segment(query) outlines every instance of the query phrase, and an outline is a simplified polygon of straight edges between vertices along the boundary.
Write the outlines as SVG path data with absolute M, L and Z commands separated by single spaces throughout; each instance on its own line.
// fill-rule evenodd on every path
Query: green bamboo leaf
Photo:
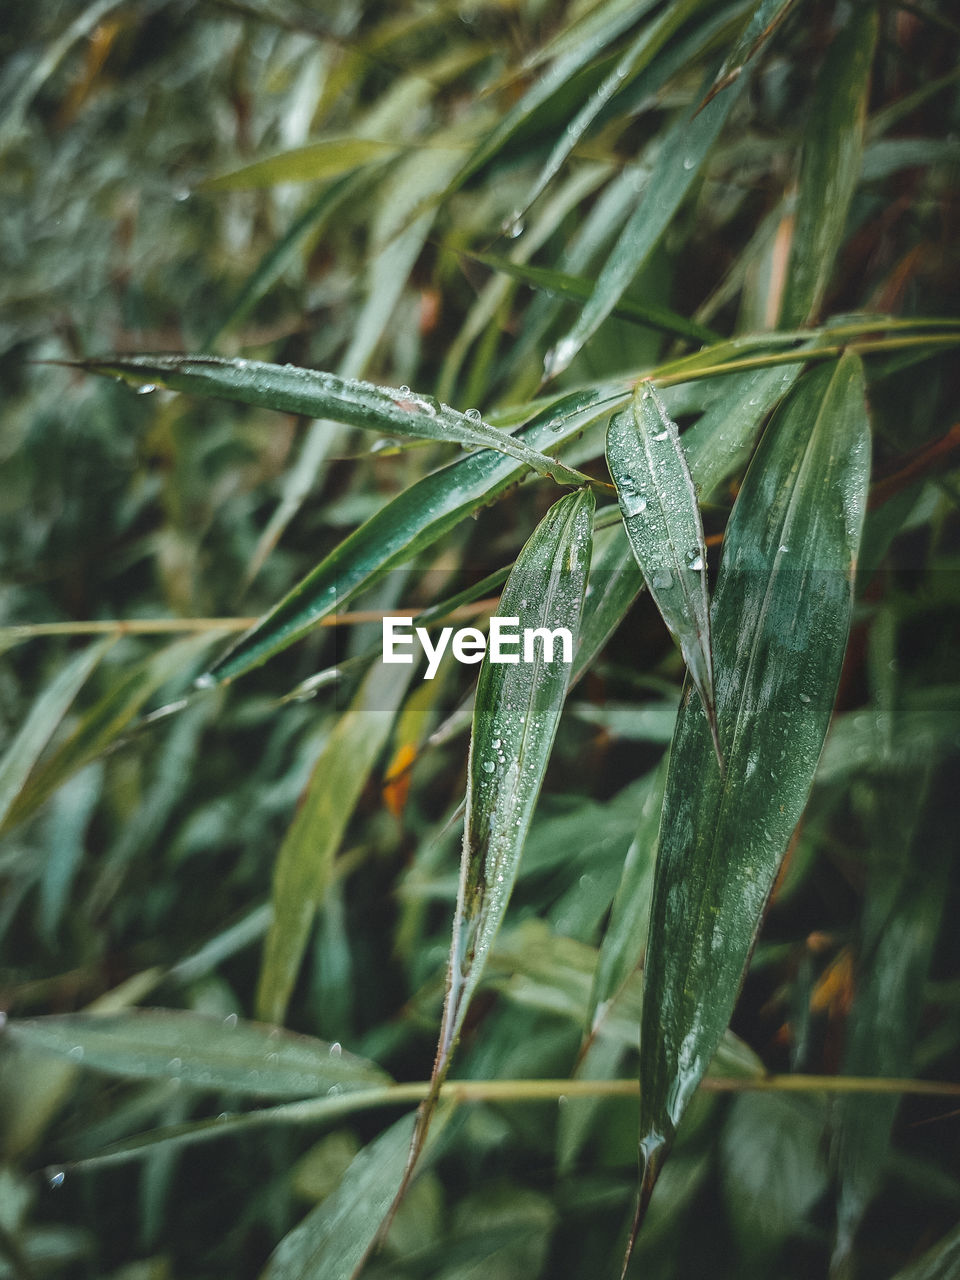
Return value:
M 613 902 L 609 924 L 601 942 L 588 1009 L 586 1030 L 589 1035 L 598 1030 L 616 997 L 641 964 L 646 947 L 658 831 L 666 777 L 666 759 L 647 780 L 646 791 L 641 804 L 636 832 L 625 860 L 622 877 Z
M 564 91 L 575 77 L 584 71 L 593 60 L 655 4 L 656 0 L 635 0 L 628 5 L 604 5 L 577 28 L 578 35 L 562 45 L 548 46 L 546 52 L 554 57 L 547 71 L 539 77 L 516 104 L 507 111 L 474 151 L 451 185 L 454 191 L 497 155 L 520 130 L 528 130 L 551 99 Z
M 88 677 L 114 642 L 112 638 L 108 637 L 100 642 L 89 646 L 69 661 L 38 697 L 22 726 L 0 761 L 0 831 L 10 810 L 37 760 Z
M 727 769 L 721 774 L 702 715 L 688 689 L 677 721 L 665 791 L 645 973 L 641 1036 L 641 1150 L 644 1166 L 638 1224 L 681 1117 L 707 1068 L 732 1012 L 749 953 L 783 853 L 807 800 L 829 720 L 850 623 L 853 576 L 865 507 L 869 462 L 869 435 L 861 362 L 850 352 L 835 364 L 817 368 L 798 384 L 774 418 L 749 469 L 729 523 L 713 609 L 718 729 Z
M 373 1088 L 389 1083 L 389 1076 L 374 1064 L 314 1038 L 292 1034 L 271 1026 L 239 1021 L 232 1015 L 224 1020 L 188 1011 L 149 1009 L 110 1015 L 81 1013 L 7 1022 L 4 1034 L 11 1043 L 101 1071 L 132 1078 L 171 1078 L 195 1087 L 269 1097 L 319 1096 Z
M 954 1280 L 960 1267 L 960 1226 L 958 1226 L 915 1262 L 903 1269 L 897 1272 L 893 1280 Z
M 273 916 L 267 936 L 257 995 L 258 1016 L 272 1023 L 282 1023 L 316 913 L 333 877 L 335 855 L 368 775 L 385 745 L 414 668 L 412 664 L 398 668 L 378 662 L 370 669 L 346 712 L 338 721 L 315 766 L 306 796 L 299 808 L 277 856 L 272 891 Z
M 551 752 L 569 682 L 590 562 L 595 501 L 588 489 L 561 499 L 549 510 L 523 548 L 507 582 L 491 626 L 491 648 L 497 618 L 517 619 L 513 626 L 533 640 L 532 661 L 492 662 L 488 649 L 478 679 L 469 756 L 463 848 L 444 1007 L 429 1096 L 421 1106 L 404 1177 L 384 1227 L 401 1200 L 420 1153 L 469 1005 L 481 978 L 508 905 L 524 845 Z M 557 628 L 569 633 L 569 653 L 554 653 L 554 644 L 562 644 Z
M 45 760 L 36 767 L 22 786 L 9 808 L 0 831 L 10 828 L 28 817 L 67 779 L 105 750 L 129 726 L 140 709 L 160 686 L 181 674 L 213 642 L 214 636 L 205 634 L 179 641 L 161 650 L 122 676 L 95 706 L 86 713 L 66 740 Z
M 142 386 L 162 386 L 197 395 L 217 397 L 315 418 L 325 418 L 382 433 L 452 443 L 468 448 L 494 448 L 560 483 L 582 485 L 589 479 L 482 421 L 476 409 L 461 413 L 427 396 L 315 370 L 255 361 L 207 356 L 157 356 L 114 357 L 80 362 L 76 365 L 91 372 L 134 380 Z
M 676 426 L 654 388 L 648 383 L 637 389 L 630 408 L 612 417 L 608 426 L 606 451 L 609 470 L 615 482 L 625 528 L 650 593 L 666 625 L 677 640 L 704 707 L 719 758 L 720 750 L 717 734 L 706 565 L 707 555 L 696 492 Z
M 484 503 L 491 502 L 524 474 L 511 457 L 485 450 L 460 459 L 410 485 L 349 536 L 220 659 L 205 679 L 212 681 L 229 681 L 257 666 L 305 634 L 318 621 L 342 605 L 379 572 L 403 563 L 426 549 Z M 625 396 L 604 388 L 567 395 L 542 411 L 517 436 L 534 447 L 559 444 L 578 433 Z
M 641 30 L 594 91 L 567 123 L 533 186 L 514 215 L 514 225 L 542 193 L 584 136 L 592 123 L 612 98 L 626 88 L 654 58 L 667 42 L 702 5 L 702 0 L 676 0 L 660 14 L 658 19 Z
M 574 301 L 583 302 L 590 297 L 594 283 L 587 278 L 511 260 L 500 255 L 461 250 L 462 255 L 534 288 Z M 613 316 L 703 343 L 714 343 L 720 341 L 719 334 L 669 309 L 623 296 L 611 312 Z
M 470 748 L 463 854 L 446 1001 L 438 1051 L 437 1077 L 442 1077 L 508 903 L 524 843 L 551 752 L 569 680 L 570 664 L 557 654 L 549 661 L 546 638 L 534 648 L 534 660 L 500 665 L 484 660 L 478 683 Z M 522 550 L 502 594 L 496 617 L 519 619 L 519 628 L 568 629 L 575 649 L 591 552 L 594 500 L 591 491 L 580 491 L 553 505 Z
M 706 106 L 715 95 L 730 86 L 740 75 L 745 65 L 768 40 L 787 15 L 795 0 L 760 0 L 732 50 L 726 57 L 717 74 L 713 84 L 701 106 Z
M 748 79 L 745 75 L 727 93 L 716 98 L 698 114 L 686 113 L 665 139 L 638 205 L 601 270 L 591 295 L 574 325 L 546 357 L 544 364 L 545 375 L 551 378 L 566 369 L 580 350 L 611 312 L 658 243 L 696 179 L 711 149 Z
M 324 139 L 272 156 L 261 159 L 224 174 L 205 180 L 200 186 L 201 190 L 214 192 L 269 187 L 282 183 L 296 183 L 329 180 L 373 162 L 396 156 L 401 148 L 397 143 L 357 137 L 334 137 Z
M 950 863 L 954 847 L 951 815 L 954 787 L 945 770 L 918 765 L 877 781 L 870 808 L 873 858 L 864 912 L 863 937 L 856 978 L 854 1003 L 847 1021 L 843 1068 L 844 1074 L 901 1077 L 910 1075 L 914 1066 L 914 1043 L 924 1004 L 924 987 L 947 898 Z M 840 1096 L 834 1105 L 832 1155 L 838 1179 L 836 1238 L 830 1273 L 837 1280 L 854 1274 L 853 1251 L 857 1229 L 879 1187 L 900 1099 L 894 1096 Z M 893 735 L 896 731 L 896 714 L 887 715 Z
M 318 1206 L 280 1242 L 261 1274 L 261 1280 L 353 1280 L 373 1246 L 378 1226 L 389 1205 L 402 1172 L 414 1125 L 413 1114 L 403 1117 L 357 1154 L 336 1190 Z M 440 1132 L 439 1124 L 434 1130 L 434 1141 Z M 442 1112 L 444 1124 L 449 1113 Z
M 799 182 L 799 194 L 794 233 L 780 322 L 790 326 L 809 322 L 816 316 L 833 273 L 833 265 L 843 241 L 848 211 L 860 173 L 864 131 L 871 70 L 878 29 L 877 9 L 871 3 L 858 4 L 838 31 L 819 75 L 807 122 Z

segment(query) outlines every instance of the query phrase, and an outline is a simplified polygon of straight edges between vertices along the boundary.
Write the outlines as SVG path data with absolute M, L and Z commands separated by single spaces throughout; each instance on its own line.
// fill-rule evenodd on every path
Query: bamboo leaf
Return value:
M 960 1265 L 960 1226 L 958 1226 L 912 1264 L 897 1272 L 893 1280 L 953 1280 Z
M 401 1174 L 415 1119 L 409 1115 L 403 1117 L 357 1154 L 336 1190 L 316 1208 L 280 1242 L 261 1274 L 261 1280 L 350 1280 L 357 1275 L 374 1242 L 378 1225 L 387 1209 Z
M 315 418 L 325 418 L 382 433 L 452 443 L 469 448 L 494 448 L 560 483 L 582 485 L 589 479 L 482 421 L 477 410 L 461 413 L 429 397 L 325 372 L 263 362 L 207 356 L 158 356 L 113 357 L 77 362 L 77 366 L 96 373 L 130 379 L 147 386 L 159 385 L 192 394 L 217 397 Z
M 109 1015 L 81 1013 L 7 1022 L 4 1035 L 16 1046 L 38 1051 L 87 1067 L 125 1077 L 177 1079 L 190 1086 L 269 1097 L 319 1096 L 378 1087 L 389 1082 L 389 1076 L 374 1064 L 321 1041 L 255 1023 L 209 1017 L 195 1012 L 151 1009 Z
M 860 173 L 870 74 L 878 29 L 876 7 L 867 3 L 858 5 L 838 31 L 818 78 L 805 133 L 794 234 L 781 314 L 781 325 L 792 326 L 814 320 L 825 294 L 844 235 L 848 211 Z
M 587 489 L 554 503 L 525 545 L 506 583 L 495 618 L 513 619 L 521 637 L 537 628 L 542 633 L 532 652 L 516 662 L 494 663 L 485 655 L 477 686 L 469 757 L 463 847 L 444 1008 L 429 1096 L 421 1106 L 404 1176 L 385 1226 L 402 1198 L 426 1138 L 435 1106 L 473 995 L 481 979 L 511 895 L 526 837 L 550 756 L 570 678 L 591 555 L 595 500 Z M 553 653 L 553 631 L 566 628 L 570 642 L 570 654 Z
M 607 462 L 616 485 L 625 528 L 648 589 L 669 630 L 678 641 L 694 683 L 700 695 L 719 758 L 721 753 L 717 736 L 704 533 L 696 493 L 677 428 L 652 384 L 644 384 L 636 393 L 629 409 L 612 417 L 607 432 Z
M 601 270 L 592 293 L 574 325 L 548 355 L 544 363 L 545 376 L 552 377 L 566 369 L 580 350 L 611 312 L 658 243 L 693 184 L 748 78 L 742 77 L 729 93 L 717 97 L 697 115 L 686 114 L 665 139 L 638 205 Z
M 262 159 L 202 182 L 201 189 L 214 192 L 269 187 L 279 184 L 329 180 L 368 164 L 395 156 L 401 148 L 397 143 L 358 137 L 335 137 L 324 139 Z
M 622 91 L 648 65 L 667 42 L 702 5 L 702 0 L 674 0 L 652 24 L 643 28 L 605 76 L 600 84 L 569 121 L 551 152 L 533 187 L 514 216 L 516 221 L 525 211 L 543 192 L 597 117 L 615 95 Z
M 267 1022 L 282 1023 L 317 910 L 332 880 L 335 854 L 370 771 L 386 743 L 397 711 L 414 669 L 412 665 L 398 669 L 378 662 L 370 669 L 347 711 L 338 721 L 315 766 L 308 791 L 288 831 L 275 863 L 272 897 L 273 916 L 267 936 L 257 996 L 257 1013 Z
M 924 987 L 945 906 L 954 841 L 951 834 L 952 782 L 947 782 L 947 770 L 914 763 L 912 768 L 878 780 L 873 797 L 874 857 L 864 915 L 864 933 L 852 1007 L 847 1023 L 843 1070 L 848 1075 L 906 1076 L 914 1066 L 914 1042 L 924 1003 Z M 857 1229 L 879 1186 L 899 1102 L 895 1096 L 837 1098 L 833 1114 L 833 1158 L 838 1180 L 836 1240 L 830 1269 L 832 1278 L 853 1275 L 853 1249 Z M 897 716 L 889 716 L 894 734 Z
M 594 284 L 588 279 L 548 268 L 533 266 L 490 253 L 461 251 L 464 256 L 532 287 L 574 301 L 582 302 L 588 300 Z M 714 331 L 666 308 L 623 296 L 611 312 L 613 316 L 703 343 L 713 343 L 721 340 Z
M 426 549 L 485 502 L 490 502 L 523 475 L 512 457 L 486 450 L 460 459 L 409 486 L 349 536 L 220 659 L 205 680 L 230 681 L 268 659 L 305 634 L 317 622 L 343 604 L 378 572 L 394 567 Z M 621 398 L 604 389 L 570 394 L 543 410 L 517 436 L 534 446 L 561 443 L 579 432 Z
M 646 791 L 641 805 L 636 833 L 626 856 L 622 877 L 613 901 L 610 921 L 600 945 L 588 1011 L 586 1032 L 593 1033 L 603 1021 L 613 1001 L 641 964 L 646 947 L 659 822 L 666 776 L 666 759 L 648 778 Z
M 140 709 L 160 686 L 181 674 L 212 642 L 213 635 L 189 637 L 166 647 L 123 675 L 94 707 L 86 713 L 66 740 L 30 774 L 10 806 L 0 830 L 6 830 L 27 818 L 67 779 L 109 747 L 130 724 Z
M 734 47 L 726 57 L 717 74 L 713 84 L 702 105 L 706 106 L 714 96 L 731 85 L 740 75 L 745 65 L 768 40 L 787 15 L 795 0 L 760 0 L 748 21 Z
M 484 660 L 478 683 L 470 749 L 463 853 L 446 1000 L 435 1073 L 441 1079 L 508 903 L 524 843 L 550 755 L 569 680 L 570 665 L 558 654 L 548 661 L 545 640 L 534 647 L 535 660 L 499 665 Z M 591 552 L 594 500 L 590 491 L 580 491 L 553 505 L 521 552 L 501 596 L 496 617 L 519 619 L 519 628 L 568 629 L 575 649 Z
M 0 761 L 0 830 L 31 770 L 82 686 L 114 641 L 109 637 L 96 644 L 90 645 L 68 662 L 38 697 L 22 726 Z
M 829 720 L 850 623 L 853 577 L 865 506 L 869 461 L 869 432 L 860 362 L 852 352 L 833 365 L 817 368 L 798 384 L 772 421 L 744 481 L 727 532 L 713 610 L 718 730 L 727 770 L 721 774 L 701 712 L 687 692 L 678 717 L 665 791 L 645 973 L 641 1036 L 641 1151 L 644 1167 L 638 1223 L 680 1120 L 727 1026 L 762 913 L 787 843 L 805 805 Z

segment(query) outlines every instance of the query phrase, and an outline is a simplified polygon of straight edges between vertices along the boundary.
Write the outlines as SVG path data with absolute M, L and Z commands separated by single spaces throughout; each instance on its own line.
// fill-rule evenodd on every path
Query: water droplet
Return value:
M 657 589 L 666 590 L 670 588 L 673 584 L 673 577 L 669 570 L 663 569 L 654 573 L 651 580 L 652 587 Z
M 563 431 L 566 424 L 563 419 L 557 418 L 549 424 L 549 429 L 555 433 L 559 433 Z
M 182 1060 L 178 1057 L 172 1057 L 167 1065 L 167 1069 L 175 1075 L 179 1073 L 182 1069 Z
M 208 689 L 215 687 L 216 683 L 215 677 L 209 673 L 205 673 L 196 678 L 194 682 L 194 687 L 199 690 Z
M 498 737 L 492 741 L 491 747 L 495 750 L 499 750 L 503 741 Z
M 192 194 L 189 188 L 178 188 L 174 194 L 175 202 L 182 203 L 188 200 Z
M 465 411 L 465 417 L 470 421 L 475 423 L 481 421 L 481 415 L 479 410 L 475 408 L 470 408 Z
M 84 1056 L 84 1048 L 80 1045 L 75 1045 L 68 1052 L 68 1057 L 74 1061 L 79 1062 L 83 1060 Z
M 333 1042 L 330 1047 L 329 1052 L 329 1056 L 336 1058 L 340 1058 L 342 1055 L 342 1047 L 340 1042 Z
M 327 1096 L 333 1097 L 340 1096 L 343 1092 L 343 1086 L 339 1084 L 332 1084 L 327 1090 Z
M 799 697 L 800 701 L 805 704 L 810 704 L 811 700 L 810 696 L 800 692 Z
M 139 386 L 135 392 L 139 395 L 145 395 L 153 393 L 157 390 L 157 384 L 146 383 Z
M 564 371 L 576 355 L 579 346 L 575 339 L 568 338 L 561 341 L 547 354 L 544 360 L 544 373 L 546 378 L 551 378 Z
M 653 440 L 661 442 L 668 439 L 669 433 L 666 429 L 661 432 L 653 436 Z
M 521 212 L 517 211 L 502 224 L 503 233 L 511 239 L 519 238 L 525 229 L 525 224 Z
M 238 1025 L 238 1016 L 235 1012 L 227 1015 L 223 1020 L 225 1027 L 234 1028 Z
M 410 395 L 410 388 L 407 384 L 402 384 L 398 389 L 399 394 L 405 397 Z
M 66 1176 L 64 1169 L 51 1168 L 46 1171 L 48 1183 L 51 1189 L 56 1189 L 63 1185 Z
M 695 158 L 689 156 L 684 158 L 683 165 L 684 170 L 689 171 L 693 169 L 696 163 Z
M 705 568 L 703 558 L 698 549 L 692 549 L 686 553 L 687 567 L 693 571 L 701 571 Z
M 789 547 L 785 544 L 780 544 L 778 549 L 780 554 L 785 554 L 789 551 Z
M 494 774 L 496 766 L 494 761 L 489 760 L 481 762 L 483 770 L 489 774 Z

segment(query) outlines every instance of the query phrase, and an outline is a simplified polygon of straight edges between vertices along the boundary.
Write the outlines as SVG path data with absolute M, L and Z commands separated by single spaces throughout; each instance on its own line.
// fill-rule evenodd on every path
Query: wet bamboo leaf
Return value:
M 67 663 L 38 697 L 19 731 L 0 760 L 0 828 L 42 751 L 52 736 L 83 684 L 113 643 L 110 637 L 89 646 Z
M 849 627 L 853 579 L 865 505 L 869 462 L 869 432 L 859 358 L 850 352 L 835 364 L 816 369 L 800 382 L 770 423 L 742 487 L 727 532 L 713 610 L 718 730 L 727 770 L 721 774 L 702 714 L 687 690 L 673 740 L 662 815 L 646 965 L 641 1030 L 641 1151 L 644 1163 L 640 1216 L 681 1118 L 730 1019 L 747 959 L 780 861 L 805 804 L 828 725 Z
M 861 1076 L 910 1076 L 914 1065 L 914 1042 L 923 1008 L 923 990 L 947 897 L 949 868 L 953 847 L 951 811 L 953 787 L 943 766 L 938 770 L 915 765 L 879 780 L 872 795 L 873 861 L 864 914 L 864 934 L 856 977 L 854 1003 L 847 1021 L 843 1073 Z M 831 1265 L 831 1277 L 846 1277 L 854 1273 L 853 1250 L 857 1229 L 880 1184 L 900 1099 L 881 1095 L 837 1098 L 833 1113 L 833 1158 L 838 1180 L 836 1240 Z M 896 714 L 890 714 L 891 737 L 896 734 Z
M 331 179 L 370 163 L 395 156 L 400 149 L 399 144 L 358 137 L 323 139 L 292 150 L 259 160 L 205 181 L 201 188 L 207 191 L 224 191 L 275 186 L 280 183 L 312 182 Z
M 707 557 L 697 495 L 677 429 L 653 386 L 645 383 L 637 392 L 629 409 L 612 417 L 608 427 L 606 452 L 609 468 L 616 485 L 625 528 L 648 589 L 666 625 L 678 641 L 691 676 L 698 691 L 720 756 L 717 738 L 708 592 L 706 575 Z
M 389 1076 L 373 1064 L 319 1040 L 256 1023 L 238 1022 L 235 1016 L 220 1020 L 192 1012 L 154 1009 L 109 1015 L 84 1013 L 9 1021 L 3 1034 L 13 1045 L 40 1051 L 83 1066 L 126 1077 L 176 1079 L 194 1087 L 273 1097 L 313 1096 L 379 1087 L 389 1082 Z
M 592 293 L 574 325 L 547 356 L 544 365 L 546 377 L 553 377 L 568 367 L 577 354 L 611 312 L 658 243 L 694 182 L 748 78 L 744 76 L 729 92 L 717 97 L 697 115 L 686 114 L 665 139 L 638 205 L 600 272 Z
M 674 0 L 651 25 L 644 27 L 606 75 L 598 87 L 569 121 L 551 152 L 532 189 L 526 196 L 522 207 L 514 217 L 518 219 L 545 189 L 586 133 L 593 122 L 614 96 L 621 92 L 648 65 L 667 42 L 702 5 L 702 0 Z
M 179 641 L 163 649 L 121 677 L 96 705 L 86 713 L 67 739 L 30 774 L 8 810 L 2 830 L 12 827 L 32 814 L 60 784 L 108 748 L 131 723 L 138 712 L 157 689 L 186 670 L 213 641 L 213 636 L 206 634 Z
M 500 665 L 484 661 L 478 683 L 470 748 L 463 855 L 446 1002 L 438 1052 L 438 1070 L 444 1072 L 509 899 L 523 846 L 550 755 L 569 680 L 570 665 L 558 651 L 548 660 L 546 636 L 534 647 L 534 660 Z M 532 628 L 567 628 L 575 648 L 591 551 L 594 501 L 591 491 L 583 491 L 556 502 L 525 545 L 505 586 L 496 617 L 518 618 L 520 633 Z
M 389 435 L 407 436 L 456 444 L 469 448 L 492 448 L 505 453 L 558 483 L 582 485 L 588 478 L 482 421 L 477 410 L 461 413 L 429 397 L 315 370 L 248 360 L 205 356 L 134 356 L 79 362 L 79 366 L 91 372 L 135 380 L 142 386 L 161 386 L 197 395 L 219 397 L 284 412 L 337 421 Z
M 357 1154 L 338 1188 L 280 1242 L 261 1274 L 261 1280 L 350 1280 L 357 1275 L 375 1240 L 378 1225 L 386 1212 L 402 1173 L 415 1119 L 409 1114 L 398 1121 Z M 437 1124 L 431 1138 L 435 1140 L 441 1129 Z
M 849 206 L 860 175 L 864 125 L 878 24 L 876 8 L 870 3 L 859 4 L 839 29 L 820 72 L 807 123 L 799 181 L 799 192 L 793 240 L 780 322 L 787 327 L 814 321 L 833 273 L 834 262 L 843 241 Z
M 350 598 L 377 573 L 409 560 L 432 544 L 485 502 L 490 502 L 523 475 L 512 458 L 486 450 L 458 460 L 410 485 L 346 539 L 220 659 L 210 673 L 210 680 L 230 681 L 287 647 Z M 564 442 L 606 411 L 618 399 L 609 389 L 572 393 L 540 413 L 517 436 L 535 447 Z
M 452 185 L 454 190 L 491 160 L 519 131 L 528 129 L 549 100 L 564 90 L 575 76 L 655 4 L 655 0 L 637 0 L 632 4 L 621 6 L 603 6 L 577 28 L 579 36 L 551 49 L 554 61 L 516 104 L 502 117 L 471 155 Z
M 472 998 L 481 978 L 511 895 L 525 841 L 550 756 L 570 678 L 591 555 L 594 503 L 592 492 L 584 489 L 555 503 L 525 545 L 504 588 L 495 618 L 516 619 L 520 636 L 530 635 L 534 646 L 531 660 L 492 664 L 485 656 L 478 681 L 469 757 L 463 848 L 443 1015 L 431 1083 L 431 1094 L 421 1106 L 404 1178 L 390 1213 L 399 1204 L 428 1132 L 433 1112 Z M 570 653 L 555 652 L 552 645 L 564 643 L 556 628 L 569 632 Z
M 299 808 L 277 856 L 272 890 L 273 916 L 267 936 L 257 995 L 258 1016 L 272 1023 L 282 1023 L 317 911 L 332 880 L 335 855 L 368 775 L 386 743 L 414 669 L 413 665 L 398 668 L 378 662 L 371 668 L 346 712 L 338 721 L 315 766 L 306 796 Z
M 715 95 L 728 87 L 738 78 L 746 64 L 768 40 L 792 7 L 794 0 L 760 0 L 734 47 L 725 59 L 703 103 L 704 107 Z
M 567 274 L 561 271 L 531 265 L 488 253 L 470 252 L 463 255 L 531 287 L 572 301 L 584 302 L 589 298 L 594 284 L 584 277 Z M 666 308 L 623 296 L 611 312 L 613 316 L 703 343 L 712 343 L 721 340 L 714 331 Z
M 640 808 L 637 829 L 626 858 L 620 883 L 613 901 L 609 924 L 601 942 L 590 1000 L 586 1030 L 589 1034 L 598 1029 L 615 998 L 641 964 L 646 947 L 659 823 L 666 776 L 666 759 L 647 780 L 647 789 Z

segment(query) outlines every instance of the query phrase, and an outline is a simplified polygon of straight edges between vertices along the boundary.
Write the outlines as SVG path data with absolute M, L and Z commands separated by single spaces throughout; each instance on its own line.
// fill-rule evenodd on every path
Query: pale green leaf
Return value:
M 397 668 L 378 662 L 371 668 L 346 712 L 339 718 L 315 766 L 308 790 L 277 855 L 272 890 L 273 915 L 266 939 L 257 996 L 258 1015 L 270 1022 L 282 1023 L 317 911 L 332 881 L 335 855 L 368 775 L 386 743 L 414 669 L 412 664 Z
M 234 1015 L 222 1020 L 187 1011 L 148 1009 L 108 1015 L 84 1013 L 8 1021 L 4 1034 L 12 1044 L 58 1057 L 67 1062 L 130 1078 L 172 1078 L 194 1087 L 270 1097 L 318 1096 L 379 1087 L 389 1082 L 389 1076 L 373 1064 L 314 1038 L 295 1035 L 267 1025 L 238 1021 Z

